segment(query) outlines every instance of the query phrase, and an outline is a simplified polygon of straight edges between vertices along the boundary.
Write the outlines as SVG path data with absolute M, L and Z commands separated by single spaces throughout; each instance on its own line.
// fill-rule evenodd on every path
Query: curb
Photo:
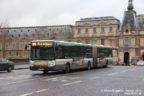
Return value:
M 14 70 L 20 70 L 25 69 L 29 69 L 29 67 L 24 67 L 22 68 L 14 68 Z

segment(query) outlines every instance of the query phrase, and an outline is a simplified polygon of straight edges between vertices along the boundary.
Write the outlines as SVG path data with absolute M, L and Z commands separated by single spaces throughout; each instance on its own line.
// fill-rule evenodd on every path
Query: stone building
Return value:
M 49 26 L 45 26 L 25 27 L 16 27 L 4 28 L 0 28 L 0 57 L 2 57 L 17 61 L 24 61 L 28 60 L 30 56 L 29 55 L 30 50 L 26 51 L 24 50 L 24 46 L 25 44 L 29 44 L 32 40 L 57 40 L 68 41 L 84 43 L 91 44 L 103 45 L 108 46 L 112 46 L 113 48 L 113 60 L 116 65 L 118 62 L 123 63 L 129 63 L 131 59 L 132 56 L 140 56 L 144 58 L 144 15 L 138 15 L 137 16 L 136 11 L 132 10 L 134 9 L 132 0 L 129 0 L 127 11 L 124 12 L 124 16 L 122 22 L 116 18 L 112 16 L 98 17 L 87 18 L 83 18 L 77 21 L 76 22 L 74 26 L 70 25 Z
M 71 41 L 73 37 L 73 26 L 69 25 L 60 25 L 56 26 L 44 26 L 26 27 L 19 27 L 1 28 L 0 31 L 0 58 L 6 58 L 16 61 L 14 62 L 19 62 L 27 61 L 30 57 L 30 50 L 26 51 L 25 50 L 24 46 L 27 44 L 31 44 L 29 43 L 33 40 L 58 40 Z
M 119 30 L 120 21 L 114 17 L 112 16 L 109 16 L 105 17 L 101 17 L 87 18 L 83 18 L 78 21 L 77 20 L 74 28 L 74 37 L 76 42 L 87 43 L 87 44 L 89 43 L 93 44 L 93 43 L 98 45 L 113 46 L 114 49 L 117 48 L 118 44 L 117 42 L 118 42 L 117 38 L 118 34 L 117 34 Z M 117 59 L 117 55 L 116 57 L 115 55 L 117 51 L 115 50 L 113 50 L 113 53 L 114 57 L 113 59 L 116 63 Z
M 122 23 L 120 23 L 120 21 L 114 17 L 111 16 L 94 18 L 83 18 L 76 22 L 74 29 L 74 35 L 75 41 L 85 43 L 91 43 L 91 44 L 95 43 L 99 45 L 111 46 L 114 48 L 113 53 L 113 59 L 114 63 L 118 63 L 118 61 L 121 63 L 129 63 L 131 60 L 132 56 L 139 56 L 144 58 L 144 15 L 138 15 L 137 16 L 136 11 L 133 10 L 133 4 L 132 0 L 129 0 L 128 8 L 127 8 L 128 10 L 124 12 L 124 15 Z
M 136 11 L 132 10 L 134 9 L 132 0 L 129 0 L 128 8 L 127 8 L 128 10 L 124 12 L 124 15 L 122 23 L 119 34 L 119 38 L 117 39 L 119 39 L 118 52 L 118 56 L 121 62 L 127 63 L 130 62 L 132 56 L 139 56 L 143 57 L 144 60 L 144 15 L 138 15 L 137 16 Z

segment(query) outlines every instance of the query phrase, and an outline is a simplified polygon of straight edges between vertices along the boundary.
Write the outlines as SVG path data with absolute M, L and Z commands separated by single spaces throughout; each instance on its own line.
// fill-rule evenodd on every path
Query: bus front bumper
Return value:
M 30 70 L 37 71 L 44 71 L 42 70 L 52 71 L 63 70 L 63 68 L 59 66 L 47 67 L 49 66 L 30 66 Z

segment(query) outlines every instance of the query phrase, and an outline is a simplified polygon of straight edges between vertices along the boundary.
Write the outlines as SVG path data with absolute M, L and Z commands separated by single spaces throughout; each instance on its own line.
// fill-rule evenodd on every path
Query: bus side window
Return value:
M 62 48 L 61 47 L 57 47 L 56 49 L 57 59 L 62 59 L 63 51 L 62 53 Z

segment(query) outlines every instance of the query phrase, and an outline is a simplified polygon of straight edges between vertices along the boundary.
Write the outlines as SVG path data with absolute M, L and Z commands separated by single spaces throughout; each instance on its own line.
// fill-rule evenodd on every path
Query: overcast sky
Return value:
M 74 22 L 80 19 L 80 18 L 91 17 L 110 16 L 114 16 L 120 20 L 122 20 L 124 11 L 128 10 L 127 9 L 128 4 L 128 0 L 0 0 L 0 22 L 6 22 L 10 25 L 8 26 L 38 26 L 57 25 L 65 25 L 69 24 L 73 25 L 76 23 Z M 137 14 L 144 14 L 144 8 L 143 3 L 144 5 L 144 0 L 133 0 L 134 8 L 137 12 Z

